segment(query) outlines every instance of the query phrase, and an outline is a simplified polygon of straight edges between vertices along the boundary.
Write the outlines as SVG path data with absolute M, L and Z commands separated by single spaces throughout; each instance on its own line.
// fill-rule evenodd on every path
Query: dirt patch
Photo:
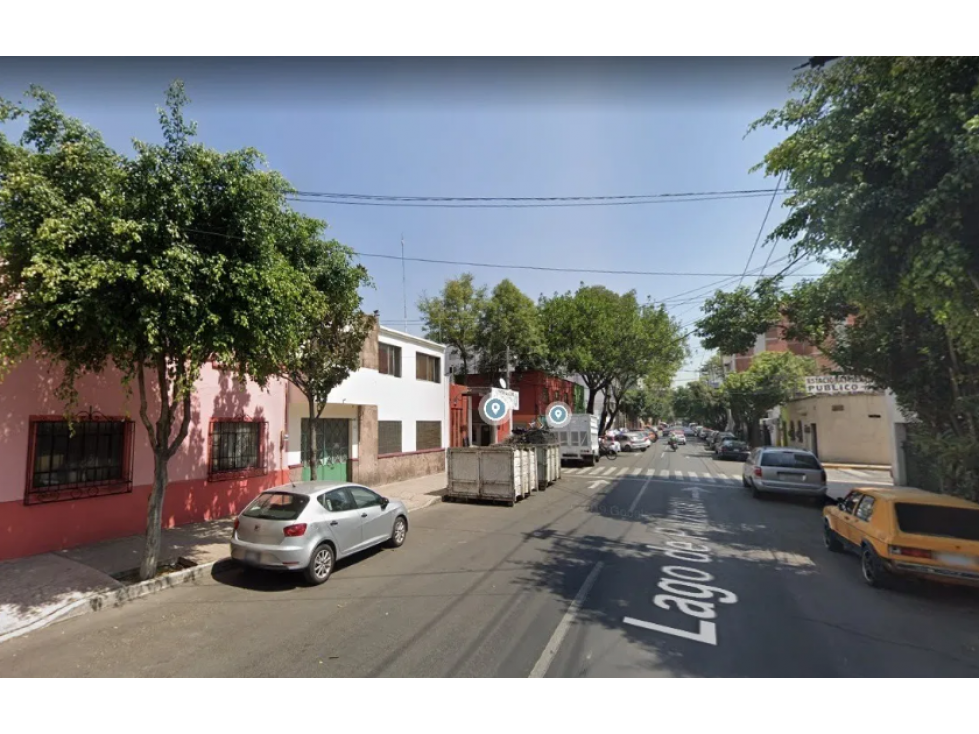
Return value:
M 197 562 L 181 557 L 173 561 L 169 561 L 158 565 L 154 578 L 159 578 L 174 573 L 186 570 L 198 566 Z M 112 574 L 112 578 L 121 583 L 127 585 L 132 585 L 140 583 L 142 581 L 139 577 L 139 568 L 136 568 L 114 574 Z

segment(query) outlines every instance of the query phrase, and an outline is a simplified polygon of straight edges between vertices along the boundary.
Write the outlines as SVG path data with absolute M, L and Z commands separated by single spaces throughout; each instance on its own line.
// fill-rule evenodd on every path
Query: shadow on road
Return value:
M 232 560 L 227 559 L 212 566 L 211 576 L 214 581 L 223 585 L 252 591 L 270 593 L 280 593 L 309 587 L 301 571 L 279 571 L 260 569 L 247 567 Z M 342 578 L 344 571 L 387 550 L 379 545 L 362 552 L 337 561 L 330 579 Z

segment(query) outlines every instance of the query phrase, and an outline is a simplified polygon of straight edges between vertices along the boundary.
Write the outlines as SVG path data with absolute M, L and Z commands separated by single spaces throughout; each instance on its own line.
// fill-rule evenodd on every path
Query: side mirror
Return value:
M 837 506 L 841 511 L 845 511 L 845 499 L 841 499 L 837 501 Z
M 390 502 L 389 498 L 381 497 L 380 501 L 380 505 L 382 509 L 386 509 L 386 508 Z

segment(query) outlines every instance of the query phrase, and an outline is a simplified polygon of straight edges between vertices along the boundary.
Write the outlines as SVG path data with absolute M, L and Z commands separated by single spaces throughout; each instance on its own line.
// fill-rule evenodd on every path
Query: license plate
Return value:
M 936 555 L 936 560 L 948 565 L 958 567 L 969 567 L 976 564 L 976 560 L 974 557 L 966 555 L 942 553 Z
M 777 474 L 778 479 L 785 481 L 805 481 L 806 479 L 805 475 L 790 474 L 782 473 Z

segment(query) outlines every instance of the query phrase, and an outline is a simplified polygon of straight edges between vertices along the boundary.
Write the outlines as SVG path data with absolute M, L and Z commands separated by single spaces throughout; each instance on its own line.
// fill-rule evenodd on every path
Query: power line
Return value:
M 311 192 L 288 193 L 291 200 L 299 203 L 421 208 L 506 208 L 511 209 L 536 208 L 608 206 L 624 206 L 748 199 L 769 196 L 771 189 L 757 189 L 726 192 L 672 193 L 649 195 L 635 195 L 616 197 L 486 197 L 481 199 L 476 197 L 370 197 L 366 195 L 339 195 Z M 790 192 L 777 192 L 785 195 Z
M 756 249 L 762 236 L 781 183 L 784 176 L 784 172 L 782 172 L 779 177 L 761 225 L 748 259 L 745 266 L 745 274 L 747 271 Z M 741 280 L 738 284 L 739 288 L 744 277 L 744 273 Z
M 648 194 L 605 195 L 583 196 L 521 197 L 503 196 L 475 197 L 417 196 L 365 194 L 332 192 L 300 191 L 290 192 L 290 195 L 321 198 L 384 201 L 425 202 L 551 202 L 628 200 L 717 196 L 766 195 L 772 193 L 774 189 L 742 189 L 737 190 L 702 191 L 694 192 L 672 192 Z
M 726 279 L 742 277 L 746 274 L 730 273 L 648 271 L 620 270 L 608 270 L 589 268 L 569 268 L 545 266 L 471 262 L 413 257 L 406 257 L 405 260 L 425 263 L 501 269 L 516 269 L 538 271 L 601 274 L 684 277 L 722 277 Z M 371 257 L 385 259 L 401 260 L 401 256 L 376 253 L 369 253 L 353 250 L 358 257 Z

